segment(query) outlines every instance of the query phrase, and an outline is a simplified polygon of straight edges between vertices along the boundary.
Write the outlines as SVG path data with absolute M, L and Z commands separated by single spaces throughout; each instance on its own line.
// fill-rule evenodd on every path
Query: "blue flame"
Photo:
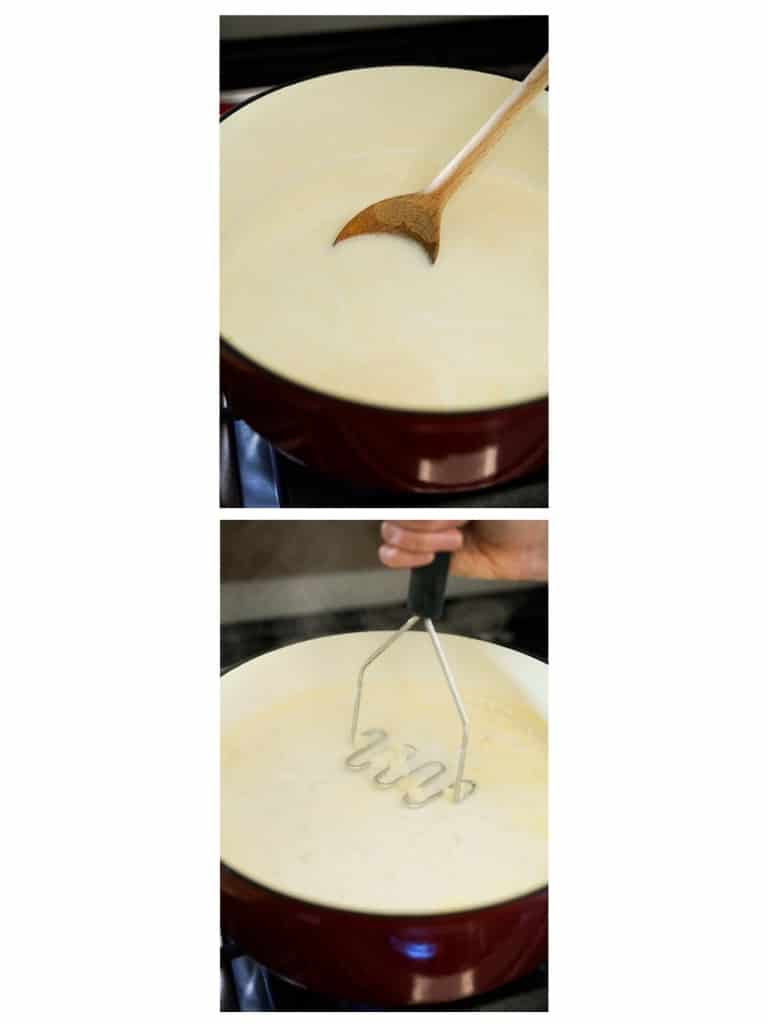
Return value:
M 393 937 L 391 941 L 392 946 L 412 959 L 421 960 L 425 960 L 434 957 L 437 951 L 437 944 L 429 942 L 418 942 L 398 939 Z

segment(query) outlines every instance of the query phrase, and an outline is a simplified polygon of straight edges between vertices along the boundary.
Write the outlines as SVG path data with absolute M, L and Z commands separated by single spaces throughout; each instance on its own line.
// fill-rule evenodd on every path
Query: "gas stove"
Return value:
M 410 17 L 283 18 L 284 34 L 265 31 L 265 23 L 281 20 L 252 18 L 252 30 L 241 25 L 233 32 L 232 19 L 223 18 L 220 60 L 221 106 L 232 106 L 258 92 L 313 76 L 362 67 L 402 65 L 427 65 L 455 67 L 523 77 L 548 49 L 548 17 L 544 16 L 433 16 L 416 25 Z
M 493 507 L 539 508 L 548 506 L 548 479 L 546 470 L 494 488 L 444 495 L 401 493 L 362 488 L 325 476 L 287 457 L 242 421 L 230 415 L 223 398 L 220 452 L 220 503 L 222 507 L 311 507 Z
M 548 589 L 546 585 L 534 585 L 496 593 L 447 598 L 439 629 L 446 633 L 467 636 L 506 646 L 546 662 L 548 651 L 547 620 Z M 330 635 L 368 630 L 394 631 L 403 624 L 405 613 L 403 603 L 378 607 L 365 607 L 319 612 L 303 616 L 231 623 L 221 626 L 221 669 L 226 671 L 249 659 L 290 644 Z
M 221 951 L 221 993 L 220 1010 L 225 1011 L 370 1011 L 390 1009 L 369 1004 L 355 1003 L 318 994 L 293 984 L 266 969 L 225 941 Z M 548 1011 L 547 967 L 543 966 L 526 977 L 487 994 L 453 1003 L 401 1008 L 405 1010 L 504 1011 Z

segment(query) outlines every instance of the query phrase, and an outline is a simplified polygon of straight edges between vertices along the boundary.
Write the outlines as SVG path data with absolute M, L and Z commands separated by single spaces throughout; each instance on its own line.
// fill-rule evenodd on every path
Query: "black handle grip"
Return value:
M 411 570 L 407 605 L 411 614 L 433 619 L 438 619 L 442 616 L 447 579 L 451 556 L 450 552 L 437 552 L 431 564 Z

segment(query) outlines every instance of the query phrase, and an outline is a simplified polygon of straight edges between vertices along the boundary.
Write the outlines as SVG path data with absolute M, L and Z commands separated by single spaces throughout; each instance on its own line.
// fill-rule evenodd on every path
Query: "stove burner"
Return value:
M 276 975 L 248 956 L 244 955 L 232 944 L 225 941 L 222 947 L 221 962 L 221 1011 L 366 1011 L 389 1010 L 394 1008 L 352 1002 L 315 993 Z M 547 966 L 543 965 L 533 973 L 492 992 L 452 1003 L 399 1008 L 405 1011 L 423 1010 L 488 1011 L 548 1011 Z
M 285 456 L 243 422 L 230 415 L 222 398 L 221 459 L 220 498 L 222 507 L 420 507 L 496 507 L 539 508 L 548 507 L 548 480 L 546 471 L 490 489 L 446 495 L 432 495 L 392 492 L 362 488 L 320 474 Z

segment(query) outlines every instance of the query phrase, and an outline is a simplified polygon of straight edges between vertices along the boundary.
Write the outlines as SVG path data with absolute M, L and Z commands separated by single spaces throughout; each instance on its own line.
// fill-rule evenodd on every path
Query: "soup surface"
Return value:
M 222 123 L 221 333 L 237 349 L 278 374 L 332 395 L 389 407 L 427 411 L 467 411 L 532 400 L 547 393 L 547 96 L 543 95 L 524 111 L 448 203 L 443 216 L 440 254 L 434 266 L 417 243 L 397 236 L 365 236 L 331 244 L 349 217 L 376 200 L 425 188 L 515 87 L 511 79 L 454 69 L 406 67 L 365 69 L 326 76 L 274 92 L 245 106 Z
M 362 633 L 311 641 L 251 661 L 223 678 L 222 747 L 222 859 L 228 866 L 271 888 L 321 904 L 378 912 L 444 912 L 495 903 L 542 887 L 547 881 L 547 747 L 545 718 L 539 712 L 545 667 L 524 656 L 478 641 L 446 636 L 446 650 L 470 718 L 470 743 L 464 777 L 477 783 L 477 790 L 457 805 L 452 802 L 450 790 L 418 810 L 403 805 L 406 792 L 416 801 L 452 783 L 460 737 L 459 720 L 425 633 L 405 636 L 369 670 L 363 693 L 360 731 L 377 728 L 387 731 L 393 747 L 359 758 L 372 760 L 371 767 L 352 772 L 345 764 L 346 757 L 372 740 L 360 734 L 354 746 L 349 737 L 357 667 L 386 634 Z M 436 758 L 449 769 L 440 779 L 421 787 L 429 769 L 386 790 L 375 785 L 373 775 L 387 768 L 386 780 Z M 405 763 L 405 743 L 418 749 L 412 761 Z M 309 648 L 297 663 L 294 652 Z

